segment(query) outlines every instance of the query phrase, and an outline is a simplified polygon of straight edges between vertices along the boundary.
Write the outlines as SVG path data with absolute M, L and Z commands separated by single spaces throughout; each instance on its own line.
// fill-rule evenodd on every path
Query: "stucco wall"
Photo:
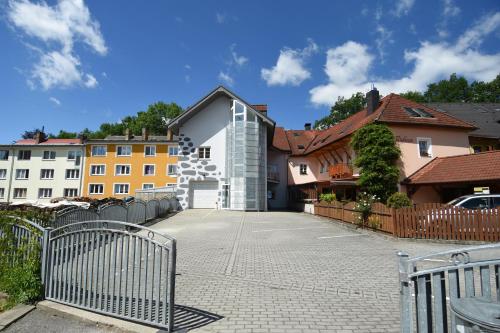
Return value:
M 305 156 L 294 156 L 289 158 L 288 167 L 288 184 L 293 185 L 304 184 L 319 181 L 329 181 L 330 177 L 328 171 L 328 167 L 327 160 L 331 165 L 335 164 L 333 158 L 327 154 L 322 154 L 318 157 L 309 155 Z M 336 154 L 337 159 L 341 158 L 343 163 L 348 163 L 348 157 L 345 151 L 338 150 Z M 300 164 L 307 164 L 307 175 L 300 175 Z M 322 162 L 326 167 L 323 173 L 320 172 L 321 166 Z M 349 151 L 350 156 L 353 157 L 353 152 L 349 150 L 351 149 L 346 147 Z
M 445 128 L 421 127 L 408 127 L 391 125 L 390 127 L 394 134 L 401 150 L 401 171 L 400 176 L 401 180 L 409 176 L 436 157 L 441 157 L 468 154 L 470 153 L 468 135 L 466 131 Z M 431 138 L 431 143 L 432 157 L 419 157 L 419 150 L 417 142 L 417 138 Z
M 231 115 L 230 105 L 231 101 L 228 97 L 219 97 L 202 110 L 195 115 L 179 128 L 179 142 L 180 140 L 178 167 L 179 174 L 178 181 L 178 191 L 177 193 L 180 204 L 185 209 L 189 207 L 189 181 L 195 181 L 210 180 L 219 182 L 219 195 L 218 200 L 220 208 L 221 187 L 226 177 L 226 128 L 229 124 Z M 210 159 L 198 159 L 198 150 L 196 149 L 200 147 L 207 146 L 211 148 L 211 154 Z

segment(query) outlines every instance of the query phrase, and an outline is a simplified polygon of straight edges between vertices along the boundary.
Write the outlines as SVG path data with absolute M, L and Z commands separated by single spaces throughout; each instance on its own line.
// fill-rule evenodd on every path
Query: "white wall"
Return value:
M 10 191 L 10 202 L 29 200 L 38 200 L 41 202 L 48 202 L 53 198 L 62 197 L 64 193 L 64 188 L 74 188 L 78 189 L 78 195 L 81 195 L 81 187 L 83 174 L 82 170 L 84 162 L 84 153 L 82 145 L 62 146 L 54 146 L 44 145 L 42 146 L 22 146 L 13 148 L 9 157 L 10 162 L 14 157 L 13 170 L 11 172 L 9 163 L 7 179 L 0 181 L 0 187 L 5 187 L 5 197 L 1 201 L 7 201 L 8 196 L 7 191 L 8 182 L 12 172 L 12 180 Z M 75 166 L 75 161 L 67 159 L 68 151 L 79 151 L 82 157 L 79 166 Z M 13 199 L 14 188 L 27 188 L 27 195 L 25 199 Z M 19 180 L 15 179 L 16 173 L 16 169 L 29 169 L 29 179 L 25 180 Z M 40 188 L 52 188 L 52 198 L 38 199 L 38 193 Z M 40 176 L 41 169 L 54 169 L 54 178 L 51 180 L 41 179 Z M 80 169 L 79 179 L 65 179 L 66 173 L 66 169 Z M 19 150 L 31 150 L 31 160 L 17 160 L 17 154 Z M 42 160 L 44 150 L 56 151 L 56 160 Z M 0 168 L 4 168 L 5 161 L 1 161 Z
M 8 160 L 0 160 L 0 169 L 4 169 L 7 170 L 6 176 L 5 179 L 0 179 L 0 189 L 3 189 L 4 195 L 0 197 L 0 202 L 7 202 L 9 187 L 9 183 L 11 164 L 13 160 L 12 151 L 13 150 L 8 147 L 1 147 L 0 150 L 7 150 L 9 151 L 9 155 Z
M 226 127 L 229 125 L 231 117 L 231 100 L 226 97 L 219 97 L 190 119 L 179 128 L 179 142 L 180 140 L 178 167 L 179 172 L 178 181 L 178 195 L 179 201 L 184 209 L 188 208 L 189 204 L 189 181 L 215 180 L 219 181 L 219 191 L 226 177 Z M 209 146 L 211 149 L 211 158 L 208 160 L 202 160 L 198 159 L 198 147 Z M 220 206 L 220 190 L 219 192 L 219 208 Z M 186 155 L 182 155 L 184 151 Z

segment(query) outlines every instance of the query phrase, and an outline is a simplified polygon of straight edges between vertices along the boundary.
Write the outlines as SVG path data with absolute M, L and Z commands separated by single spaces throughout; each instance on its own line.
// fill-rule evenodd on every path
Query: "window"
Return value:
M 210 159 L 211 153 L 211 148 L 209 147 L 200 147 L 199 150 L 199 158 L 202 159 Z
M 129 192 L 129 184 L 114 184 L 114 194 L 128 194 Z
M 245 112 L 245 106 L 241 103 L 235 100 L 233 102 L 233 107 L 234 119 L 233 119 L 235 122 L 244 120 Z
M 325 165 L 321 165 L 320 168 L 320 173 L 325 173 L 326 171 L 326 166 Z
M 77 197 L 78 193 L 78 189 L 76 188 L 65 188 L 63 192 L 63 196 L 66 197 Z
M 120 175 L 130 175 L 131 168 L 130 165 L 115 165 L 115 175 L 119 176 Z
M 28 179 L 29 177 L 29 169 L 16 169 L 16 179 Z
M 107 146 L 103 145 L 94 145 L 93 147 L 92 145 L 91 155 L 94 156 L 106 156 L 107 152 Z
M 175 164 L 171 164 L 167 165 L 167 174 L 170 175 L 176 175 L 177 173 L 177 165 Z
M 175 183 L 167 183 L 166 186 L 169 187 L 174 187 L 178 185 Z
M 422 157 L 430 157 L 432 156 L 431 143 L 431 139 L 429 138 L 417 138 L 417 142 L 419 151 L 419 156 Z
M 305 146 L 301 144 L 298 144 L 297 147 L 299 149 L 305 149 Z
M 6 179 L 7 171 L 7 169 L 0 169 L 0 179 Z
M 18 160 L 30 160 L 31 156 L 31 151 L 29 150 L 20 150 L 18 153 Z
M 487 197 L 480 197 L 478 198 L 472 198 L 459 205 L 462 207 L 468 209 L 484 209 L 489 208 L 489 198 Z
M 152 189 L 154 188 L 154 184 L 150 183 L 146 183 L 148 184 L 143 184 L 142 188 L 145 189 Z
M 51 198 L 52 196 L 52 188 L 40 188 L 38 194 L 38 198 Z
M 151 164 L 146 164 L 148 165 L 144 165 L 144 175 L 154 175 L 155 173 L 155 165 Z
M 403 107 L 403 108 L 411 117 L 424 118 L 434 118 L 432 115 L 423 109 L 419 108 Z
M 54 151 L 43 151 L 43 158 L 41 159 L 46 160 L 55 160 L 56 156 L 56 152 Z
M 27 194 L 27 188 L 14 188 L 14 192 L 13 197 L 16 199 L 21 199 L 26 198 Z
M 40 174 L 40 179 L 53 179 L 54 177 L 54 169 L 41 169 Z
M 473 146 L 474 153 L 480 153 L 482 151 L 482 147 L 480 146 Z
M 0 188 L 0 198 L 4 198 L 5 193 L 5 189 L 4 188 Z
M 103 194 L 104 186 L 103 184 L 89 184 L 89 194 Z
M 66 169 L 66 179 L 78 179 L 79 177 L 79 169 Z
M 127 145 L 129 146 L 117 146 L 116 156 L 131 156 L 131 152 L 132 150 L 131 146 Z
M 172 156 L 177 156 L 178 154 L 178 147 L 176 146 L 169 146 L 169 155 Z
M 92 176 L 97 175 L 105 175 L 105 165 L 91 165 L 90 171 L 90 175 Z
M 307 175 L 307 165 L 305 164 L 300 164 L 299 168 L 300 174 L 301 175 Z
M 0 160 L 8 160 L 9 155 L 9 151 L 7 150 L 0 150 Z
M 156 146 L 145 146 L 145 148 L 144 152 L 145 156 L 155 156 L 156 154 Z
M 500 208 L 500 197 L 493 197 L 492 200 L 492 208 Z
M 67 155 L 67 159 L 70 160 L 76 160 L 77 154 L 77 152 L 75 151 L 68 151 Z

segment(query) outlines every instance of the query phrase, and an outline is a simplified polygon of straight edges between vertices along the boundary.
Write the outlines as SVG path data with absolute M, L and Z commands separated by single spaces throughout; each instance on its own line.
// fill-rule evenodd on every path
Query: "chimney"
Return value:
M 304 129 L 307 130 L 311 130 L 311 123 L 305 123 L 304 125 Z
M 42 131 L 37 130 L 34 136 L 35 144 L 40 144 L 40 143 L 45 141 L 45 133 Z
M 377 109 L 379 105 L 380 99 L 379 91 L 374 87 L 366 94 L 367 106 L 367 114 L 371 114 Z
M 147 141 L 149 137 L 149 132 L 147 128 L 142 128 L 142 140 Z
M 266 116 L 267 116 L 268 108 L 267 104 L 254 104 L 256 105 L 251 105 L 253 109 L 257 111 Z
M 173 139 L 173 134 L 171 129 L 168 129 L 167 132 L 167 139 L 168 141 L 172 141 Z
M 125 131 L 125 140 L 130 140 L 132 137 L 131 133 L 129 128 L 126 128 Z

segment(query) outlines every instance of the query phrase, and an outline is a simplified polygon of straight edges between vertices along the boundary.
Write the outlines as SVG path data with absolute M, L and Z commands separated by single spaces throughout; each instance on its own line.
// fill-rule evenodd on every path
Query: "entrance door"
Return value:
M 200 181 L 198 182 L 191 182 L 191 189 L 192 197 L 191 204 L 192 202 L 191 208 L 210 208 L 215 209 L 217 204 L 218 192 L 218 181 Z

